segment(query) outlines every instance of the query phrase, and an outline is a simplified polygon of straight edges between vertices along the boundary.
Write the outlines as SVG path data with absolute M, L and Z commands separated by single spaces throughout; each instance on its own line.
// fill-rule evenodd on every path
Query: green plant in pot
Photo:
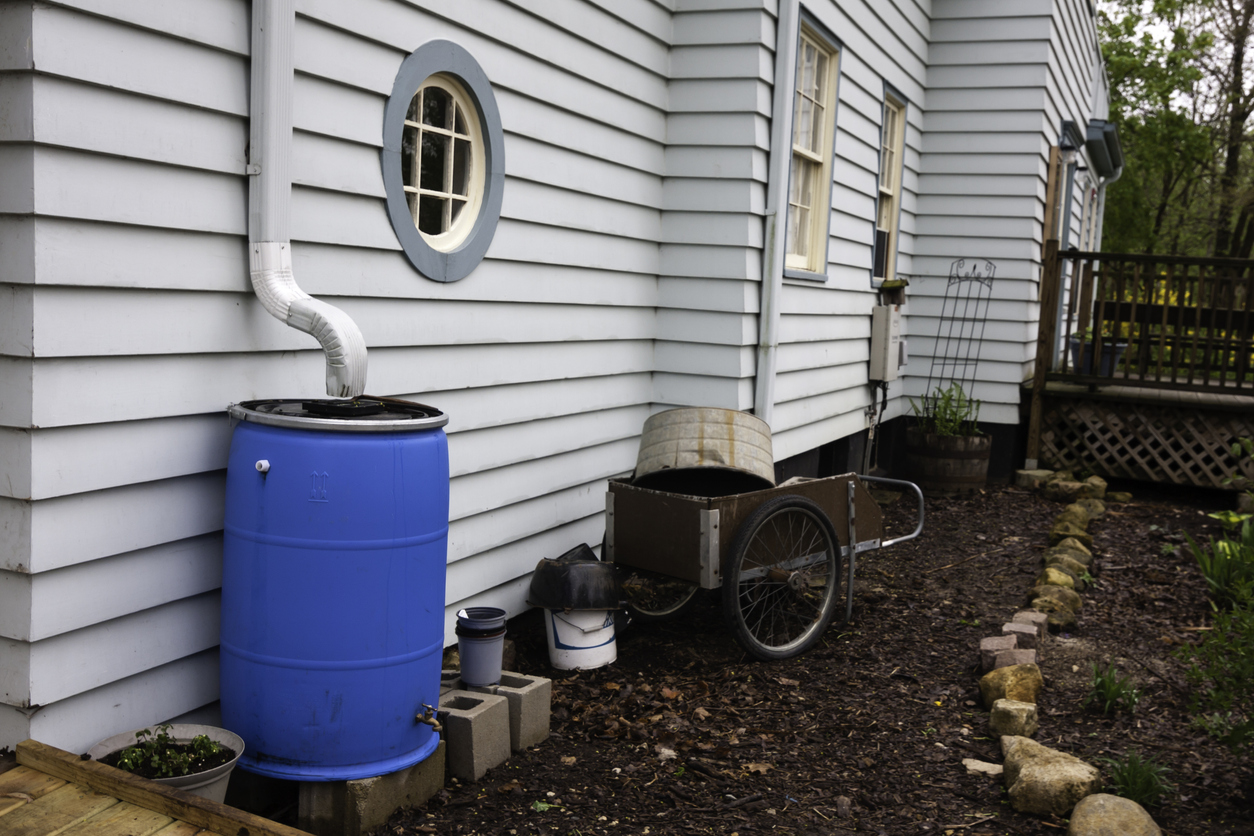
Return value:
M 932 394 L 923 396 L 920 401 L 910 400 L 916 423 L 907 428 L 907 461 L 912 475 L 927 496 L 955 495 L 981 489 L 986 482 L 992 438 L 977 429 L 980 401 L 969 396 L 958 381 L 953 381 L 948 387 L 938 386 Z
M 220 802 L 224 798 L 230 774 L 244 749 L 243 740 L 227 730 L 209 726 L 169 723 L 109 737 L 93 747 L 87 754 L 104 764 Z

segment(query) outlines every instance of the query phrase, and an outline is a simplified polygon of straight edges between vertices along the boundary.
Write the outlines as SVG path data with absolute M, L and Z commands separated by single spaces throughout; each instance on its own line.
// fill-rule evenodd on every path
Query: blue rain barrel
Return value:
M 443 642 L 449 478 L 445 415 L 432 408 L 395 399 L 359 399 L 355 401 L 252 401 L 230 407 L 235 424 L 228 462 L 223 565 L 220 682 L 223 725 L 245 739 L 242 767 L 258 774 L 299 781 L 341 781 L 387 774 L 420 762 L 435 750 L 439 737 L 416 717 L 438 703 Z

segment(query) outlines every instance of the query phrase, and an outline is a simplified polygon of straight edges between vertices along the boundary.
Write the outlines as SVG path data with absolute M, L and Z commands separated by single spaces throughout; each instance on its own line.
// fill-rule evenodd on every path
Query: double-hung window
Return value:
M 803 23 L 799 36 L 794 107 L 785 268 L 826 274 L 827 237 L 830 215 L 833 143 L 835 120 L 838 49 Z
M 896 276 L 895 264 L 898 246 L 898 224 L 900 212 L 906 104 L 889 94 L 885 99 L 883 113 L 876 225 L 873 258 L 873 278 L 879 281 L 893 280 Z

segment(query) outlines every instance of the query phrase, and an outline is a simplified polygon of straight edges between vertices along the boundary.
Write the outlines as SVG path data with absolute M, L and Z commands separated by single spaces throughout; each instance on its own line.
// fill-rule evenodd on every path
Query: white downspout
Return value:
M 774 89 L 766 206 L 759 319 L 759 339 L 755 373 L 754 414 L 770 426 L 773 416 L 779 325 L 779 305 L 782 292 L 785 255 L 783 244 L 787 217 L 787 193 L 792 155 L 791 146 L 793 103 L 793 82 L 797 43 L 796 28 L 799 0 L 779 0 L 774 76 Z
M 293 83 L 294 0 L 252 0 L 252 19 L 249 174 L 250 178 L 248 217 L 251 279 L 255 292 L 267 311 L 277 319 L 316 338 L 326 354 L 326 394 L 339 398 L 355 397 L 364 393 L 367 367 L 366 346 L 360 330 L 346 312 L 308 295 L 297 286 L 292 269 L 290 236 L 291 152 Z

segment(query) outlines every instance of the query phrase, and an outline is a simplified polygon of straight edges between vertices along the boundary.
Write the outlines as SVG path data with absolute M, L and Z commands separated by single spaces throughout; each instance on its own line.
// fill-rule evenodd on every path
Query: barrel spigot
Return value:
M 436 711 L 433 706 L 423 703 L 424 712 L 415 716 L 416 722 L 430 725 L 437 734 L 442 730 L 442 726 L 436 717 Z

